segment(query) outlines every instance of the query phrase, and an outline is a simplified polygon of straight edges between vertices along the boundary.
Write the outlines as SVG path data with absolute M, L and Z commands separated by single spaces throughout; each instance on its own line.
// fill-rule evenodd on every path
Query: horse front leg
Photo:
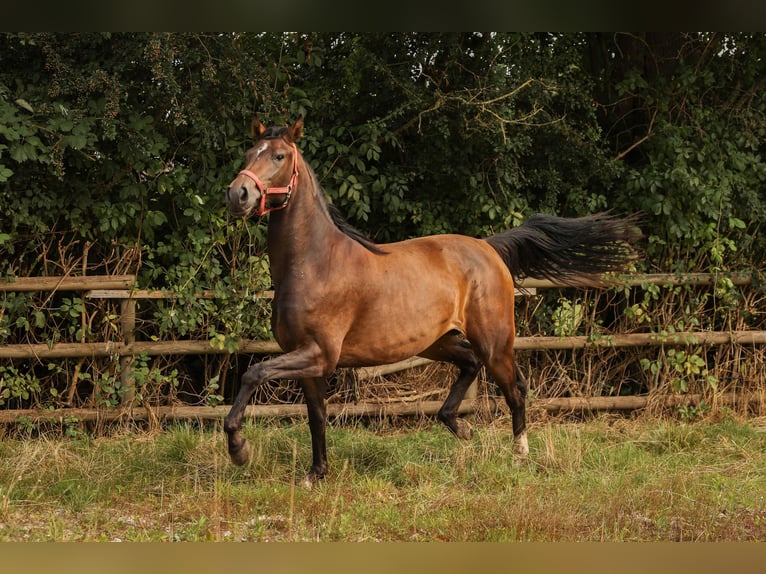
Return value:
M 249 448 L 246 440 L 241 434 L 241 427 L 246 408 L 258 386 L 270 380 L 283 379 L 310 379 L 322 377 L 334 369 L 334 365 L 330 365 L 317 345 L 312 344 L 255 365 L 249 368 L 242 377 L 241 386 L 230 411 L 224 421 L 224 430 L 227 435 L 228 451 L 233 464 L 240 466 L 245 464 L 249 458 Z
M 327 471 L 326 436 L 326 404 L 325 400 L 327 385 L 327 380 L 323 378 L 314 378 L 299 381 L 303 390 L 307 408 L 312 445 L 312 467 L 303 484 L 309 487 L 318 480 L 322 479 Z
M 241 385 L 234 402 L 228 414 L 224 420 L 224 430 L 227 435 L 227 442 L 228 450 L 232 463 L 238 466 L 246 464 L 249 459 L 250 453 L 247 441 L 240 433 L 241 426 L 246 407 L 258 387 L 269 379 L 263 373 L 263 363 L 248 368 L 242 377 Z

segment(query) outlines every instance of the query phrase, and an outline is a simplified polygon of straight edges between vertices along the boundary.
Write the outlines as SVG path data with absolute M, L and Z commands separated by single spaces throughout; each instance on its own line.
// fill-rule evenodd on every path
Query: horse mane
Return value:
M 351 225 L 343 216 L 338 208 L 334 204 L 326 203 L 327 209 L 332 221 L 339 230 L 352 239 L 356 241 L 370 251 L 377 254 L 386 254 L 387 252 L 383 250 L 363 233 Z
M 316 191 L 316 195 L 320 203 L 326 211 L 334 225 L 343 233 L 373 253 L 380 254 L 387 254 L 388 252 L 382 249 L 373 241 L 362 232 L 350 224 L 345 218 L 338 207 L 328 202 L 323 189 L 314 171 L 304 158 L 304 163 L 314 184 Z M 264 133 L 265 137 L 268 131 Z

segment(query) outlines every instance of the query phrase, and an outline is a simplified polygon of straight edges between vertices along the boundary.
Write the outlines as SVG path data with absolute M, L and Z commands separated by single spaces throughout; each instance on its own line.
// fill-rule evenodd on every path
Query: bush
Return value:
M 178 296 L 172 300 L 140 303 L 139 337 L 146 339 L 205 338 L 218 347 L 232 349 L 240 339 L 269 336 L 269 308 L 252 302 L 252 293 L 270 287 L 263 222 L 233 220 L 226 211 L 222 195 L 249 144 L 248 127 L 253 113 L 272 125 L 307 115 L 303 150 L 331 199 L 358 226 L 381 242 L 447 231 L 481 236 L 513 226 L 535 211 L 571 216 L 609 209 L 646 212 L 647 256 L 641 271 L 721 271 L 763 267 L 764 243 L 758 228 L 765 214 L 763 144 L 766 127 L 762 83 L 766 38 L 760 34 L 708 34 L 322 33 L 300 34 L 254 33 L 5 33 L 0 36 L 0 273 L 7 277 L 72 274 L 135 273 L 138 288 L 168 289 Z M 72 293 L 40 294 L 4 293 L 0 302 L 0 343 L 113 340 L 116 336 L 114 303 L 87 301 Z M 30 387 L 15 400 L 43 405 L 82 404 L 95 401 L 119 373 L 113 361 L 67 361 L 43 375 L 44 365 L 23 367 L 44 380 L 41 394 Z M 174 389 L 184 389 L 203 403 L 226 395 L 227 374 L 236 378 L 234 357 L 205 360 L 157 359 L 147 372 L 168 373 Z M 540 330 L 556 322 L 563 329 L 564 309 L 553 300 L 536 309 Z M 704 323 L 725 324 L 742 305 L 716 306 Z M 5 361 L 4 392 L 21 387 L 18 362 Z M 148 374 L 156 389 L 144 395 L 157 397 L 168 389 Z M 197 297 L 210 290 L 214 299 Z

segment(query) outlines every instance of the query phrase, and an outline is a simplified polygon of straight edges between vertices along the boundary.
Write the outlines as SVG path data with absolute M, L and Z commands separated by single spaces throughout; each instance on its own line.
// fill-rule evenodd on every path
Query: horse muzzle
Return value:
M 226 193 L 226 197 L 230 212 L 236 216 L 247 216 L 258 206 L 261 200 L 262 192 L 245 177 L 238 176 L 229 186 Z

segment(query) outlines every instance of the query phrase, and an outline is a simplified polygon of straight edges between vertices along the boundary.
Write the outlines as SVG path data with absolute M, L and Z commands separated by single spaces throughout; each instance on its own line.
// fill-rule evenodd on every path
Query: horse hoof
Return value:
M 237 466 L 242 466 L 248 462 L 250 455 L 250 449 L 247 441 L 243 441 L 241 444 L 235 447 L 230 447 L 229 452 L 232 463 Z
M 457 419 L 456 423 L 456 427 L 455 434 L 459 439 L 464 440 L 471 440 L 473 437 L 473 430 L 470 424 L 466 421 L 462 419 Z
M 522 432 L 519 436 L 515 438 L 513 449 L 513 453 L 517 458 L 522 460 L 527 458 L 529 454 L 529 446 L 527 437 L 526 432 Z
M 302 487 L 310 491 L 316 483 L 323 478 L 323 475 L 320 475 L 314 472 L 309 472 L 299 483 Z
M 299 485 L 303 488 L 307 490 L 312 490 L 313 486 L 316 481 L 316 479 L 311 477 L 311 475 L 306 475 L 299 483 Z

